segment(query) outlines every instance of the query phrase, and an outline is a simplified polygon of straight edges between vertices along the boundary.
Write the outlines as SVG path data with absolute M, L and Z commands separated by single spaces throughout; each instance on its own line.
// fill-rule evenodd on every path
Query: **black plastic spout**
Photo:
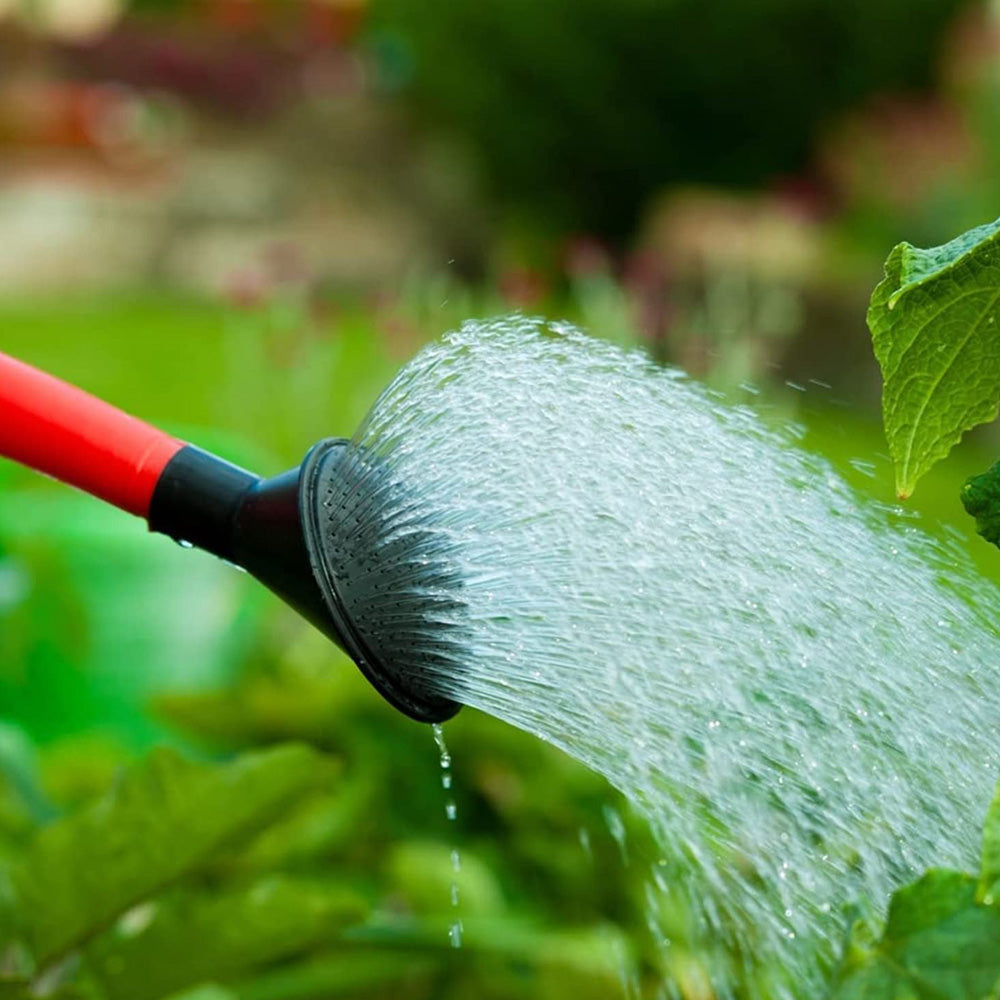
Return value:
M 303 536 L 299 508 L 299 467 L 266 480 L 191 445 L 183 447 L 166 466 L 154 491 L 148 519 L 151 530 L 206 551 L 243 568 L 345 650 L 345 644 L 329 612 L 313 572 Z
M 154 491 L 147 520 L 151 530 L 201 549 L 243 568 L 304 617 L 348 654 L 380 694 L 400 711 L 419 722 L 441 722 L 459 711 L 458 703 L 419 690 L 411 673 L 401 674 L 388 657 L 384 661 L 369 647 L 345 608 L 335 573 L 325 557 L 320 528 L 323 478 L 338 476 L 338 461 L 348 442 L 330 438 L 315 445 L 301 466 L 266 480 L 188 444 L 167 463 Z

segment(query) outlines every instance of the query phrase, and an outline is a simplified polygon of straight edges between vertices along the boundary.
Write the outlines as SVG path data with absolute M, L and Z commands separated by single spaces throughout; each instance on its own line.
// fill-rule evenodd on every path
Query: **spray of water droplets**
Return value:
M 882 909 L 891 891 L 931 864 L 974 865 L 978 828 L 997 776 L 1000 681 L 996 667 L 996 591 L 967 569 L 960 554 L 926 538 L 907 520 L 859 500 L 827 464 L 681 375 L 564 326 L 514 318 L 466 326 L 420 354 L 384 393 L 352 443 L 350 460 L 397 484 L 374 498 L 388 564 L 380 568 L 400 593 L 426 594 L 429 619 L 396 649 L 397 669 L 418 671 L 429 690 L 487 711 L 554 743 L 608 777 L 647 818 L 661 848 L 650 881 L 650 921 L 668 948 L 701 939 L 729 957 L 715 964 L 720 997 L 745 975 L 760 984 L 761 969 L 782 969 L 767 995 L 812 996 L 842 937 L 846 910 L 860 904 Z M 392 557 L 414 522 L 419 510 L 419 544 L 393 573 Z M 353 513 L 364 521 L 363 496 Z

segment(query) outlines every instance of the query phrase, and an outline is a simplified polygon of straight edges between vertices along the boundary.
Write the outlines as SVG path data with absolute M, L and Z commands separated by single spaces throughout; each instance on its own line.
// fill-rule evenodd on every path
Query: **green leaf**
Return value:
M 1000 401 L 1000 336 L 996 321 L 1000 299 L 1000 222 L 975 228 L 943 246 L 922 250 L 904 242 L 895 247 L 886 261 L 884 279 L 874 290 L 866 317 L 883 377 L 883 421 L 896 472 L 896 491 L 902 499 L 911 495 L 918 479 L 953 447 L 968 429 L 996 418 Z
M 854 946 L 834 980 L 832 1000 L 993 1000 L 1000 977 L 1000 913 L 995 906 L 980 905 L 976 900 L 976 880 L 967 874 L 932 869 L 915 883 L 894 894 L 883 939 L 871 948 Z
M 981 865 L 978 893 L 980 900 L 991 904 L 995 901 L 990 896 L 997 896 L 996 885 L 1000 878 L 1000 788 L 999 786 L 987 812 L 983 830 Z
M 987 541 L 1000 547 L 1000 463 L 996 463 L 986 472 L 970 478 L 962 487 L 961 498 L 967 513 L 975 519 L 977 532 Z
M 181 890 L 159 900 L 140 904 L 118 921 L 115 928 L 87 947 L 88 964 L 100 981 L 107 1000 L 153 1000 L 198 983 L 223 982 L 274 961 L 300 954 L 318 945 L 336 942 L 342 929 L 364 917 L 366 906 L 357 894 L 326 881 L 269 876 L 249 886 L 217 892 Z
M 431 996 L 434 977 L 440 978 L 442 965 L 454 962 L 454 954 L 427 955 L 419 952 L 391 951 L 384 949 L 366 950 L 353 946 L 342 951 L 320 955 L 310 960 L 269 968 L 253 978 L 237 983 L 234 990 L 239 1000 L 315 1000 L 318 996 L 328 1000 L 343 997 L 355 1000 L 359 997 L 389 996 L 389 987 L 396 983 L 403 985 L 402 997 L 414 996 L 414 986 L 430 980 L 423 993 L 418 995 Z
M 170 750 L 160 748 L 126 774 L 109 794 L 78 814 L 43 828 L 12 875 L 26 941 L 41 966 L 91 938 L 129 908 L 206 864 L 222 847 L 242 841 L 279 817 L 301 797 L 321 787 L 329 787 L 332 772 L 329 759 L 303 746 L 293 745 L 245 755 L 226 766 L 189 762 Z

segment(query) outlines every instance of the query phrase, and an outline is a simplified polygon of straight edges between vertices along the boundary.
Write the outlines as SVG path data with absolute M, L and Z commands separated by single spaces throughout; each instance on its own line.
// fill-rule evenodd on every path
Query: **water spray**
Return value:
M 397 505 L 401 488 L 378 465 L 354 454 L 346 461 L 347 441 L 329 438 L 314 444 L 299 467 L 265 479 L 171 436 L 59 379 L 0 353 L 0 454 L 80 489 L 146 521 L 152 530 L 241 566 L 341 647 L 388 702 L 417 721 L 441 722 L 457 713 L 459 705 L 428 690 L 422 679 L 428 668 L 449 653 L 448 627 L 442 618 L 452 601 L 440 595 L 440 560 L 426 553 L 419 511 L 389 549 L 381 544 L 380 530 L 396 530 L 379 517 L 379 503 L 394 498 Z M 420 564 L 424 575 L 405 588 L 392 584 L 399 566 Z M 418 642 L 437 619 L 425 647 Z M 368 512 L 363 524 L 357 519 L 360 507 Z

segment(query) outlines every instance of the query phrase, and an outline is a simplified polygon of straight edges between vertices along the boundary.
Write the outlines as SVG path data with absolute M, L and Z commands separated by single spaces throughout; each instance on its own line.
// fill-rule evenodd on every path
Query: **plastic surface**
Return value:
M 197 447 L 188 445 L 179 450 L 166 465 L 157 482 L 149 507 L 148 519 L 151 531 L 168 535 L 176 541 L 200 548 L 231 562 L 242 564 L 235 549 L 234 524 L 248 492 L 260 482 L 259 477 Z
M 299 468 L 264 480 L 223 460 L 189 445 L 178 452 L 165 468 L 154 493 L 149 516 L 150 529 L 194 546 L 242 567 L 343 648 L 344 643 L 327 610 L 324 598 L 311 569 L 299 515 Z
M 372 565 L 376 563 L 379 528 L 376 516 L 368 526 L 360 552 L 348 557 L 338 543 L 344 511 L 329 500 L 343 490 L 350 493 L 356 488 L 369 493 L 368 499 L 378 508 L 378 492 L 372 482 L 356 483 L 342 462 L 348 442 L 329 438 L 314 445 L 303 462 L 299 482 L 299 505 L 304 541 L 315 579 L 325 599 L 327 611 L 338 641 L 373 686 L 392 705 L 418 722 L 444 722 L 459 712 L 460 704 L 432 693 L 423 682 L 421 658 L 429 655 L 426 648 L 420 649 L 411 639 L 401 642 L 386 621 L 366 620 L 363 609 L 385 604 L 387 595 L 392 609 L 390 616 L 398 622 L 405 616 L 420 618 L 429 599 L 409 596 L 395 589 L 391 571 L 380 583 L 372 583 Z M 443 628 L 436 635 L 436 645 L 443 650 L 451 638 Z M 433 567 L 427 567 L 428 581 L 432 582 Z
M 146 517 L 157 480 L 170 459 L 184 446 L 182 442 L 75 387 L 0 352 L 0 454 L 82 490 L 135 515 Z
M 343 604 L 345 581 L 338 579 L 323 540 L 323 525 L 329 514 L 323 507 L 323 491 L 338 474 L 338 461 L 348 442 L 329 438 L 314 446 L 301 466 L 265 480 L 188 444 L 169 461 L 156 487 L 149 510 L 150 529 L 195 546 L 242 567 L 338 645 L 353 659 L 369 681 L 393 706 L 419 722 L 440 722 L 457 713 L 459 704 L 423 692 L 414 676 L 379 654 Z

